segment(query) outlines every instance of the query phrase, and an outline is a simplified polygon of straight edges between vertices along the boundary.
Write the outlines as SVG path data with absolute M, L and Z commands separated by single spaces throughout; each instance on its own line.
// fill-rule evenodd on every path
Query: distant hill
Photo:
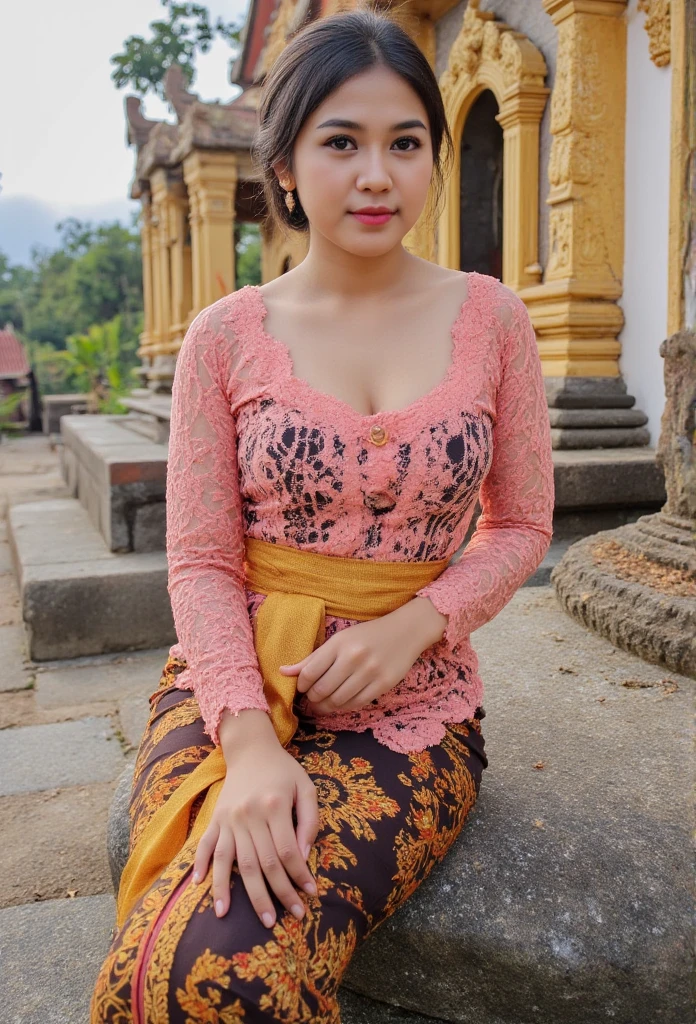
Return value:
M 71 216 L 97 224 L 105 221 L 110 222 L 117 220 L 126 225 L 130 224 L 131 211 L 137 211 L 140 203 L 126 199 L 87 205 L 50 204 L 28 196 L 7 197 L 0 194 L 0 248 L 8 257 L 11 263 L 29 265 L 32 246 L 37 244 L 53 248 L 58 245 L 59 239 L 55 227 L 59 221 Z

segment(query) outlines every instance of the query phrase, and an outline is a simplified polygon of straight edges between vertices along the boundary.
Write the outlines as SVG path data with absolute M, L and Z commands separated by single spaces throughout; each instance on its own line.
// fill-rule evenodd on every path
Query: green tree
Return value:
M 122 322 L 119 314 L 112 319 L 105 323 L 91 326 L 86 334 L 74 334 L 68 337 L 66 349 L 56 354 L 66 365 L 76 388 L 88 395 L 88 408 L 90 412 L 126 412 L 118 400 L 130 390 L 133 382 L 129 380 L 121 361 L 121 334 Z
M 260 284 L 261 244 L 259 224 L 239 222 L 235 226 L 236 278 L 236 290 L 247 284 Z
M 212 25 L 207 7 L 194 3 L 179 3 L 174 0 L 161 0 L 168 17 L 150 23 L 151 38 L 133 35 L 125 39 L 123 52 L 112 56 L 111 61 L 114 67 L 111 77 L 118 90 L 129 85 L 137 94 L 143 96 L 151 90 L 164 100 L 163 80 L 167 69 L 173 64 L 180 64 L 189 85 L 194 81 L 196 52 L 207 53 L 215 37 L 219 36 L 232 44 L 239 44 L 242 24 L 226 23 L 220 18 Z
M 32 271 L 28 268 L 18 265 L 11 265 L 6 255 L 0 250 L 0 330 L 10 321 L 17 333 L 21 332 L 24 324 L 25 310 L 24 296 L 32 280 Z
M 30 339 L 64 349 L 68 334 L 87 331 L 90 326 L 111 320 L 116 314 L 122 314 L 124 339 L 130 339 L 142 312 L 142 263 L 139 232 L 133 227 L 125 227 L 118 222 L 94 226 L 72 218 L 57 224 L 61 237 L 61 247 L 53 251 L 36 247 L 32 251 L 33 274 L 25 286 L 22 330 Z

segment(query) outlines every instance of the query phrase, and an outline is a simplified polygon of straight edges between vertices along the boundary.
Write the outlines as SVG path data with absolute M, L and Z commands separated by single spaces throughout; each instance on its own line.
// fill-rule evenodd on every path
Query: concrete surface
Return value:
M 1 730 L 0 735 L 0 796 L 114 779 L 122 767 L 123 754 L 109 717 L 87 717 L 77 721 Z
M 87 1024 L 89 1017 L 89 1003 L 98 972 L 108 949 L 115 911 L 115 899 L 109 894 L 19 906 L 0 910 L 0 1020 L 5 1024 Z

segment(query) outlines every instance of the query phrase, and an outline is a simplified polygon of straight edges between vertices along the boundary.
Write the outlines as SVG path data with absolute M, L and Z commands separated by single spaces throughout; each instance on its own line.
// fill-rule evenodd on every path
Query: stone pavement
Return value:
M 529 933 L 535 963 L 572 974 L 587 952 L 577 947 L 579 929 L 595 928 L 598 947 L 613 951 L 598 982 L 598 998 L 585 1020 L 577 1005 L 570 1014 L 531 1004 L 523 1021 L 505 1014 L 505 978 L 495 987 L 496 967 L 483 958 L 470 985 L 453 962 L 442 985 L 428 972 L 406 984 L 395 967 L 402 953 L 412 958 L 420 948 L 431 967 L 435 918 L 460 926 L 442 885 L 444 865 L 429 880 L 431 921 L 415 896 L 402 915 L 413 940 L 413 950 L 402 947 L 404 930 L 394 931 L 395 918 L 385 924 L 382 948 L 389 960 L 389 936 L 398 935 L 393 964 L 378 959 L 371 968 L 368 943 L 351 965 L 341 1000 L 346 1024 L 426 1024 L 426 1017 L 364 998 L 379 989 L 385 1001 L 415 1008 L 422 993 L 432 991 L 432 1019 L 495 1021 L 501 1024 L 625 1021 L 626 1005 L 600 1005 L 601 985 L 653 951 L 663 935 L 664 957 L 672 961 L 671 992 L 662 992 L 658 959 L 644 976 L 662 1010 L 651 1019 L 676 1024 L 689 980 L 679 967 L 688 960 L 689 926 L 683 912 L 688 901 L 693 683 L 619 650 L 564 615 L 550 586 L 523 587 L 499 615 L 472 636 L 486 687 L 484 731 L 490 762 L 480 803 L 514 823 L 509 839 L 509 864 L 495 880 L 510 907 L 507 919 L 489 923 L 486 917 L 486 878 L 501 858 L 477 842 L 479 816 L 476 809 L 455 854 L 477 891 L 471 937 L 492 924 L 512 943 Z M 25 658 L 16 589 L 3 535 L 0 539 L 0 636 L 4 669 L 0 683 L 0 834 L 3 838 L 0 880 L 0 1021 L 17 1024 L 86 1024 L 94 979 L 107 949 L 114 918 L 114 900 L 106 850 L 106 822 L 116 779 L 134 755 L 147 715 L 147 699 L 156 687 L 166 650 L 76 659 L 70 662 L 33 664 Z M 581 828 L 586 808 L 600 805 L 609 833 L 601 851 L 612 850 L 601 897 L 611 913 L 603 919 L 590 891 L 584 907 L 564 906 L 563 860 L 595 841 Z M 35 472 L 22 473 L 21 442 L 0 445 L 0 486 L 5 502 L 61 496 L 53 459 L 45 439 L 24 439 Z M 562 809 L 577 808 L 577 833 L 558 837 L 560 860 L 543 868 L 550 885 L 532 873 L 540 830 L 556 830 Z M 511 806 L 505 783 L 524 776 L 525 806 Z M 483 991 L 489 1015 L 467 1016 L 467 999 Z M 668 847 L 654 849 L 645 838 L 653 834 L 671 836 Z M 620 932 L 624 903 L 633 915 L 630 934 Z M 509 983 L 524 987 L 527 968 Z M 564 806 L 548 803 L 549 787 Z M 613 887 L 616 902 L 606 902 Z
M 156 688 L 168 649 L 82 658 L 69 661 L 33 663 L 29 660 L 4 519 L 9 505 L 66 496 L 56 454 L 45 437 L 30 436 L 0 444 L 0 656 L 3 668 L 0 678 L 0 833 L 2 840 L 0 883 L 0 1021 L 15 1024 L 86 1024 L 91 986 L 107 949 L 114 916 L 114 899 L 106 849 L 106 824 L 116 779 L 135 752 L 147 718 L 149 696 Z

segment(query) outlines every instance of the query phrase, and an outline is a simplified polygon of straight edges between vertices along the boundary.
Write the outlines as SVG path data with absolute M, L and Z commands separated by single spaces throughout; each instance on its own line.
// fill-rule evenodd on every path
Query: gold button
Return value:
M 384 444 L 388 439 L 387 431 L 381 425 L 373 424 L 370 429 L 370 439 L 374 444 L 379 446 Z

